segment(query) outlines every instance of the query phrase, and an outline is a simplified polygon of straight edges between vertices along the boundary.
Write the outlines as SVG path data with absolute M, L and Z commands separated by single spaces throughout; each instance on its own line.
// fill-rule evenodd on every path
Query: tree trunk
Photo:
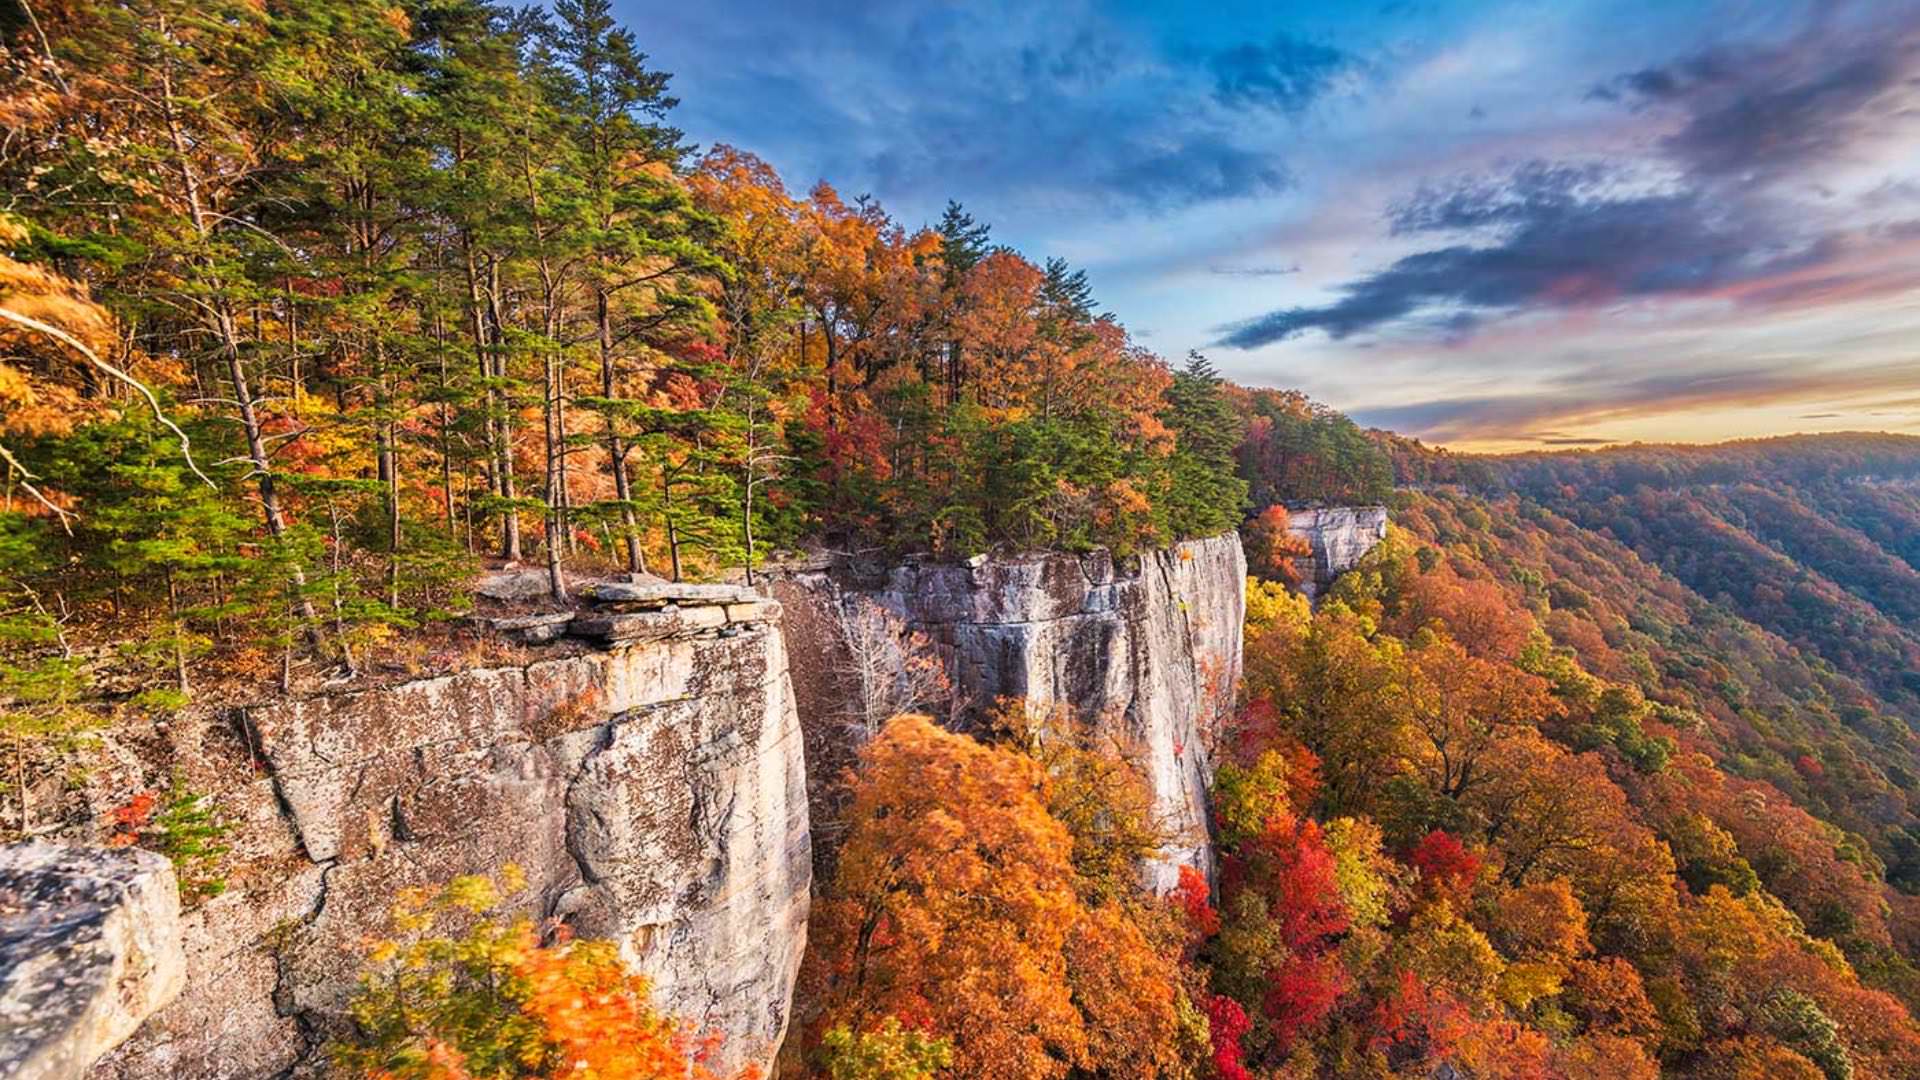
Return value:
M 503 384 L 508 377 L 508 360 L 504 347 L 504 324 L 499 305 L 500 282 L 498 261 L 490 258 L 488 269 L 489 284 L 486 301 L 490 335 L 494 344 L 490 374 Z M 497 464 L 500 496 L 510 502 L 517 498 L 513 464 L 513 435 L 512 402 L 502 391 L 503 406 L 499 414 L 499 459 Z M 502 558 L 517 563 L 524 556 L 518 510 L 509 506 L 503 516 Z
M 286 524 L 275 486 L 261 426 L 246 373 L 230 299 L 225 294 L 218 274 L 203 252 L 196 257 L 207 274 L 214 300 L 210 306 L 214 319 L 214 328 L 234 393 L 252 468 L 257 477 L 264 519 L 270 535 L 277 540 L 285 534 Z M 179 172 L 191 224 L 202 246 L 211 240 L 211 228 L 201 196 L 201 188 L 174 105 L 171 70 L 162 69 L 162 112 Z M 297 610 L 307 623 L 312 634 L 313 606 L 304 594 L 306 581 L 303 571 L 296 563 L 292 568 L 292 579 L 298 599 Z M 168 32 L 164 18 L 159 26 L 163 36 Z
M 606 435 L 610 467 L 613 476 L 617 500 L 621 503 L 621 515 L 624 532 L 628 572 L 639 574 L 646 572 L 645 558 L 639 534 L 626 458 L 627 449 L 619 433 L 618 424 L 611 409 L 607 413 Z M 596 317 L 601 368 L 602 396 L 611 402 L 615 397 L 617 386 L 609 296 L 605 288 L 596 288 Z

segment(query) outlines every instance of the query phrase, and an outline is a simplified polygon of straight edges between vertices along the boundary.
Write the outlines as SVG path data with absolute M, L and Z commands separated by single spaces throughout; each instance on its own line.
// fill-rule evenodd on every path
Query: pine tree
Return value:
M 667 95 L 668 75 L 647 68 L 631 33 L 616 26 L 606 0 L 560 0 L 547 38 L 554 66 L 553 94 L 575 140 L 574 157 L 585 185 L 581 207 L 599 382 L 599 396 L 580 398 L 581 405 L 601 413 L 606 457 L 615 492 L 596 509 L 617 515 L 629 571 L 645 572 L 640 514 L 651 502 L 635 494 L 629 458 L 640 430 L 634 405 L 647 399 L 658 370 L 645 362 L 650 346 L 701 331 L 713 314 L 700 286 L 723 268 L 707 246 L 715 224 L 698 210 L 672 171 L 685 156 L 679 132 L 663 122 L 676 100 Z
M 1190 351 L 1187 364 L 1175 374 L 1169 391 L 1165 422 L 1177 435 L 1177 449 L 1169 464 L 1170 475 L 1163 509 L 1171 533 L 1182 536 L 1212 535 L 1240 525 L 1248 488 L 1236 473 L 1235 453 L 1242 432 L 1239 418 L 1222 389 L 1222 380 L 1205 356 Z

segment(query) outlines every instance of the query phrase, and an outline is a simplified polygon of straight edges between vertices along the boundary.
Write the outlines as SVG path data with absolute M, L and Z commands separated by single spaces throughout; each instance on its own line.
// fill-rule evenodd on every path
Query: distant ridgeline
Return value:
M 1415 451 L 1395 461 L 1402 482 L 1434 484 L 1431 491 L 1399 496 L 1396 521 L 1525 599 L 1556 644 L 1572 649 L 1592 672 L 1635 682 L 1653 699 L 1696 711 L 1707 721 L 1702 735 L 1731 772 L 1770 781 L 1817 816 L 1863 838 L 1891 885 L 1920 895 L 1920 582 L 1920 437 L 1846 433 L 1742 441 L 1710 446 L 1640 445 L 1603 450 L 1487 457 Z

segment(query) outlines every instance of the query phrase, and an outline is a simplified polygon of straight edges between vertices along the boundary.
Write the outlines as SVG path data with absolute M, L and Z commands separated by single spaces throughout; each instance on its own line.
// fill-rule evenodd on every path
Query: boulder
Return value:
M 0 848 L 0 1076 L 9 1080 L 65 1080 L 80 1077 L 94 1061 L 130 1037 L 148 1016 L 172 1002 L 183 990 L 185 967 L 178 889 L 170 861 L 158 854 L 135 849 L 85 848 L 26 843 Z
M 662 639 L 720 627 L 727 622 L 726 609 L 716 606 L 684 608 L 675 605 L 649 611 L 582 614 L 570 624 L 569 632 L 576 636 L 599 639 L 610 642 L 630 642 Z
M 754 590 L 740 585 L 661 582 L 638 583 L 607 581 L 594 583 L 580 590 L 581 595 L 597 605 L 627 605 L 642 607 L 669 605 L 721 604 L 750 602 L 760 598 Z
M 517 602 L 537 599 L 551 595 L 550 579 L 546 569 L 538 567 L 509 567 L 483 574 L 474 582 L 473 591 L 479 596 L 502 602 Z

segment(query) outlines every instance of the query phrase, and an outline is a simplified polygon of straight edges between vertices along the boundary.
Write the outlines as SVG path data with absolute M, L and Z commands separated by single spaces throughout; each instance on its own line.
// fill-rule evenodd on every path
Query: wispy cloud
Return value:
M 1679 118 L 1640 160 L 1541 160 L 1508 171 L 1427 183 L 1387 212 L 1393 236 L 1432 236 L 1440 242 L 1338 286 L 1330 302 L 1287 306 L 1219 327 L 1219 344 L 1250 350 L 1318 329 L 1335 340 L 1412 321 L 1431 312 L 1499 313 L 1533 309 L 1589 308 L 1625 299 L 1713 294 L 1753 307 L 1849 297 L 1906 288 L 1907 280 L 1878 265 L 1862 273 L 1863 249 L 1901 241 L 1904 222 L 1867 232 L 1833 206 L 1808 211 L 1801 191 L 1781 192 L 1776 180 L 1799 177 L 1814 163 L 1827 164 L 1911 110 L 1920 62 L 1920 12 L 1895 25 L 1839 28 L 1823 17 L 1775 48 L 1722 48 L 1622 74 L 1592 89 L 1587 96 Z M 1902 189 L 1885 183 L 1871 195 L 1886 201 Z M 1449 322 L 1446 333 L 1458 338 L 1461 325 Z
M 1534 441 L 1549 445 L 1571 445 L 1569 431 L 1619 418 L 1677 415 L 1730 406 L 1753 407 L 1812 399 L 1863 398 L 1920 384 L 1920 360 L 1852 369 L 1821 368 L 1809 358 L 1785 357 L 1769 367 L 1618 376 L 1603 367 L 1567 370 L 1550 380 L 1554 392 L 1445 398 L 1408 405 L 1366 409 L 1356 414 L 1368 424 L 1415 433 L 1437 441 L 1490 440 Z M 1823 419 L 1847 414 L 1829 413 Z
M 1260 266 L 1244 267 L 1222 266 L 1208 266 L 1208 272 L 1213 274 L 1232 277 L 1277 277 L 1293 275 L 1301 273 L 1301 267 L 1297 263 L 1286 266 Z

